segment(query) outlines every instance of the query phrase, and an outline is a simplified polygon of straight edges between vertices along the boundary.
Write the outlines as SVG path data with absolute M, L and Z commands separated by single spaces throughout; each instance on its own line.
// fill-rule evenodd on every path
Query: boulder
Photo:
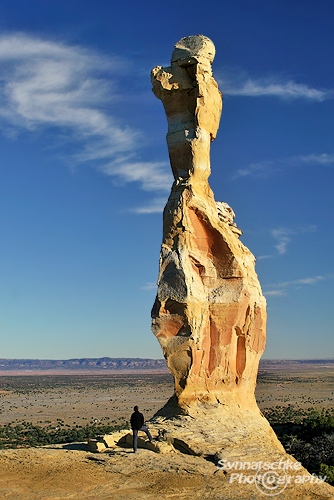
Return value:
M 89 439 L 87 445 L 88 452 L 89 451 L 96 453 L 100 453 L 106 451 L 107 447 L 106 449 L 105 443 L 96 439 Z

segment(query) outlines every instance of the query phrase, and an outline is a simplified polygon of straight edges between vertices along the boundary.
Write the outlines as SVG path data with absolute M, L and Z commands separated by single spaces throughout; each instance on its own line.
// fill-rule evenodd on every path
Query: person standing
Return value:
M 133 433 L 133 449 L 134 453 L 137 451 L 138 433 L 139 430 L 144 431 L 146 434 L 150 442 L 152 442 L 152 437 L 145 423 L 143 414 L 139 412 L 139 410 L 138 406 L 134 406 L 134 411 L 131 416 L 130 421 L 131 426 Z

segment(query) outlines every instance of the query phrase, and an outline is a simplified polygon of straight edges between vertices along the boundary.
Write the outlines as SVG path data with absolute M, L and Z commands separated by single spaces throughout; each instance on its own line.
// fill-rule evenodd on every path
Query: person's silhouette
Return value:
M 152 442 L 152 437 L 145 423 L 143 414 L 139 412 L 139 410 L 138 406 L 134 406 L 134 411 L 131 416 L 130 421 L 131 426 L 133 433 L 133 451 L 135 452 L 137 451 L 138 435 L 138 431 L 140 430 L 145 432 L 150 442 Z

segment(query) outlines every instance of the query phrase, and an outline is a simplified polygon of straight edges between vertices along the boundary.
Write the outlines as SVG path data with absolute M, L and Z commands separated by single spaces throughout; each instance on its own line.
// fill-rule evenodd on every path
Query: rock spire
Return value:
M 186 408 L 194 404 L 209 402 L 224 404 L 232 399 L 244 407 L 249 407 L 255 404 L 254 393 L 259 360 L 265 346 L 266 305 L 254 267 L 255 258 L 239 239 L 241 232 L 234 222 L 234 212 L 226 203 L 216 202 L 208 182 L 210 171 L 210 145 L 216 136 L 222 109 L 222 96 L 212 73 L 212 62 L 216 51 L 212 41 L 201 35 L 182 38 L 175 46 L 170 67 L 164 68 L 158 66 L 152 70 L 153 93 L 163 102 L 168 122 L 167 140 L 171 166 L 175 179 L 170 196 L 164 211 L 163 241 L 161 250 L 157 297 L 152 312 L 152 328 L 161 345 L 169 368 L 174 376 L 176 397 L 180 407 Z
M 255 258 L 239 239 L 242 232 L 235 224 L 233 211 L 225 202 L 216 202 L 208 181 L 210 173 L 210 144 L 216 137 L 222 110 L 222 95 L 212 73 L 212 63 L 215 53 L 213 42 L 204 35 L 184 37 L 175 45 L 170 66 L 165 68 L 158 66 L 152 70 L 151 77 L 154 94 L 162 101 L 168 122 L 167 142 L 174 182 L 163 215 L 163 239 L 161 248 L 157 295 L 152 311 L 152 329 L 160 344 L 175 383 L 175 394 L 169 401 L 151 420 L 153 426 L 173 436 L 175 446 L 187 453 L 233 459 L 245 456 L 271 457 L 284 455 L 284 450 L 266 420 L 259 411 L 254 394 L 259 361 L 265 347 L 266 327 L 266 304 L 255 270 Z

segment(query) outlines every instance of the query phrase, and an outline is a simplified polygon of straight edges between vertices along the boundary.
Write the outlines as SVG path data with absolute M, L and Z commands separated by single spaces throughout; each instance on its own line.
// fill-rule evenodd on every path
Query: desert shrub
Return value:
M 306 416 L 302 420 L 302 434 L 305 440 L 309 440 L 316 436 L 320 436 L 324 434 L 330 434 L 334 433 L 334 414 L 333 410 L 324 410 L 320 413 L 313 410 Z
M 321 464 L 320 467 L 319 473 L 322 477 L 326 477 L 326 482 L 327 482 L 332 485 L 334 485 L 334 466 L 330 466 L 325 464 Z
M 324 435 L 317 437 L 315 437 L 309 442 L 297 439 L 289 447 L 287 451 L 297 459 L 309 472 L 319 474 L 321 463 L 330 466 L 334 466 L 334 434 L 331 435 Z
M 62 428 L 49 426 L 47 427 L 41 427 L 28 422 L 23 422 L 16 425 L 9 424 L 4 426 L 0 426 L 0 449 L 8 448 L 29 447 L 43 446 L 49 444 L 60 444 L 84 441 L 102 434 L 107 434 L 121 428 L 121 426 L 99 425 L 94 425 L 78 426 L 70 428 Z
M 319 412 L 310 407 L 307 410 L 297 409 L 290 405 L 287 407 L 276 407 L 264 412 L 265 416 L 270 422 L 278 437 L 288 453 L 294 456 L 309 472 L 317 475 L 326 476 L 326 481 L 333 485 L 334 471 L 334 409 L 323 409 Z

